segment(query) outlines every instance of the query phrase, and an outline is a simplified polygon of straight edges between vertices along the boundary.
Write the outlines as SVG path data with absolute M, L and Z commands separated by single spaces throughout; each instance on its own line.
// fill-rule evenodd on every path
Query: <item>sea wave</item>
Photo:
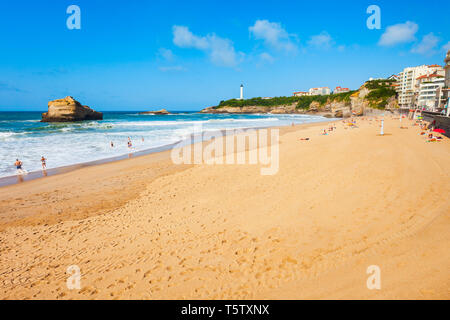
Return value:
M 0 120 L 0 123 L 9 123 L 7 124 L 14 123 L 21 123 L 25 122 L 26 123 L 36 123 L 41 121 L 39 120 Z
M 17 133 L 11 132 L 0 132 L 0 138 L 5 138 L 10 137 L 16 134 Z
M 241 123 L 248 122 L 252 123 L 263 122 L 276 122 L 281 120 L 277 118 L 272 118 L 250 119 L 252 118 L 244 119 L 236 119 L 228 118 L 226 119 L 216 119 L 198 120 L 186 121 L 182 120 L 176 121 L 144 121 L 122 122 L 112 122 L 111 125 L 116 126 L 163 126 L 186 125 L 197 125 L 202 124 L 223 123 Z

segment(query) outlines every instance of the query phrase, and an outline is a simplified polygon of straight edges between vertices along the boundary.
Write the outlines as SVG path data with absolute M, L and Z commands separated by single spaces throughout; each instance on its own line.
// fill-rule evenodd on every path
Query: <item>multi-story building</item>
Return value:
M 418 94 L 416 105 L 418 108 L 431 111 L 437 111 L 441 106 L 442 101 L 443 97 L 443 93 L 442 89 L 445 81 L 444 71 L 441 67 L 441 69 L 431 74 L 423 75 L 417 78 Z
M 445 67 L 444 65 L 445 73 L 445 82 L 443 90 L 444 94 L 443 101 L 444 99 L 444 105 L 446 105 L 447 111 L 447 115 L 449 115 L 450 113 L 450 49 L 447 53 L 445 60 Z
M 327 95 L 331 94 L 331 91 L 329 87 L 321 87 L 317 88 L 313 88 L 309 89 L 309 95 L 313 96 L 314 95 Z
M 446 88 L 450 88 L 450 49 L 447 53 L 446 57 L 444 61 L 445 61 L 445 67 L 444 65 L 445 73 L 445 86 Z
M 411 67 L 405 68 L 399 75 L 397 91 L 399 95 L 399 104 L 401 108 L 411 108 L 416 106 L 418 95 L 419 87 L 417 82 L 417 78 L 424 75 L 431 74 L 443 68 L 438 65 L 421 65 L 423 66 Z
M 348 92 L 351 90 L 348 88 L 343 88 L 339 86 L 335 88 L 333 93 L 337 94 L 338 93 L 343 93 Z
M 309 92 L 304 92 L 300 91 L 299 92 L 295 92 L 294 91 L 293 96 L 301 97 L 299 96 L 308 96 L 309 94 Z

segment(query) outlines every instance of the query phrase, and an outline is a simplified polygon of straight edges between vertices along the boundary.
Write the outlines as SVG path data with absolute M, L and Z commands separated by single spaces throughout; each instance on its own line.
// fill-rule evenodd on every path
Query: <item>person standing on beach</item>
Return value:
M 46 169 L 46 160 L 47 160 L 43 155 L 41 158 L 41 162 L 43 171 L 47 170 Z
M 114 145 L 113 141 L 110 142 L 111 148 L 115 147 L 114 146 Z

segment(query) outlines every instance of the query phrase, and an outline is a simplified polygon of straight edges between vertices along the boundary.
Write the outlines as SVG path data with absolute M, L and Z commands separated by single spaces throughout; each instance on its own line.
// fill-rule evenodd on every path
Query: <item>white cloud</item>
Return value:
M 450 41 L 442 47 L 443 50 L 447 52 L 448 51 L 450 50 Z
M 264 52 L 259 55 L 259 57 L 260 61 L 264 63 L 273 63 L 275 59 L 268 53 L 266 52 Z
M 173 61 L 175 57 L 175 56 L 171 50 L 169 49 L 164 48 L 160 48 L 158 51 L 158 54 L 166 60 L 169 61 Z
M 420 54 L 425 55 L 431 55 L 435 53 L 435 49 L 439 42 L 440 41 L 439 37 L 435 36 L 433 33 L 429 33 L 423 37 L 421 42 L 412 48 L 411 52 Z
M 203 37 L 193 34 L 186 26 L 173 26 L 173 41 L 175 45 L 184 48 L 193 48 L 207 52 L 212 62 L 217 65 L 233 67 L 240 63 L 244 55 L 243 53 L 237 53 L 231 40 L 224 38 L 222 38 L 214 34 L 209 34 Z
M 331 36 L 325 31 L 324 31 L 320 33 L 320 34 L 312 36 L 308 42 L 308 45 L 312 47 L 323 49 L 327 49 L 331 48 L 334 43 L 334 42 Z
M 173 26 L 173 36 L 174 36 L 173 40 L 174 44 L 180 47 L 185 48 L 194 48 L 204 50 L 208 48 L 208 40 L 204 37 L 199 37 L 195 35 L 189 31 L 188 27 L 182 26 Z
M 187 69 L 182 66 L 167 66 L 163 67 L 159 67 L 159 70 L 163 72 L 175 72 L 186 71 Z
M 242 60 L 244 53 L 236 53 L 233 44 L 231 40 L 219 37 L 213 34 L 214 35 L 208 35 L 208 39 L 210 46 L 210 50 L 209 54 L 210 54 L 211 61 L 217 65 L 228 66 L 236 66 Z
M 255 39 L 259 40 L 263 40 L 266 45 L 276 49 L 288 52 L 297 52 L 297 46 L 290 39 L 295 35 L 290 35 L 281 25 L 280 23 L 271 22 L 267 20 L 257 20 L 254 25 L 249 27 L 249 32 Z
M 415 35 L 419 28 L 417 24 L 413 22 L 407 21 L 407 22 L 400 24 L 393 25 L 388 27 L 381 37 L 378 44 L 382 46 L 391 46 L 402 43 L 407 43 L 416 40 Z

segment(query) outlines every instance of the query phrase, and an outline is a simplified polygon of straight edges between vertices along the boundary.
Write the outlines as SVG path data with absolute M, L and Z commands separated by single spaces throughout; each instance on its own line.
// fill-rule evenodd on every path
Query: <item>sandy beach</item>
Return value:
M 70 172 L 0 188 L 0 299 L 450 299 L 450 165 L 450 140 L 428 143 L 412 121 L 404 120 L 402 130 L 399 121 L 387 116 L 385 123 L 385 136 L 379 136 L 379 121 L 357 119 L 358 128 L 351 129 L 340 121 L 335 122 L 337 129 L 328 135 L 320 135 L 327 123 L 280 128 L 279 170 L 276 175 L 262 176 L 259 165 L 174 165 L 168 151 L 80 169 Z M 381 274 L 381 290 L 368 290 L 366 269 L 372 265 L 380 266 Z M 68 277 L 67 268 L 75 264 L 81 269 L 81 290 L 69 290 L 66 283 Z

